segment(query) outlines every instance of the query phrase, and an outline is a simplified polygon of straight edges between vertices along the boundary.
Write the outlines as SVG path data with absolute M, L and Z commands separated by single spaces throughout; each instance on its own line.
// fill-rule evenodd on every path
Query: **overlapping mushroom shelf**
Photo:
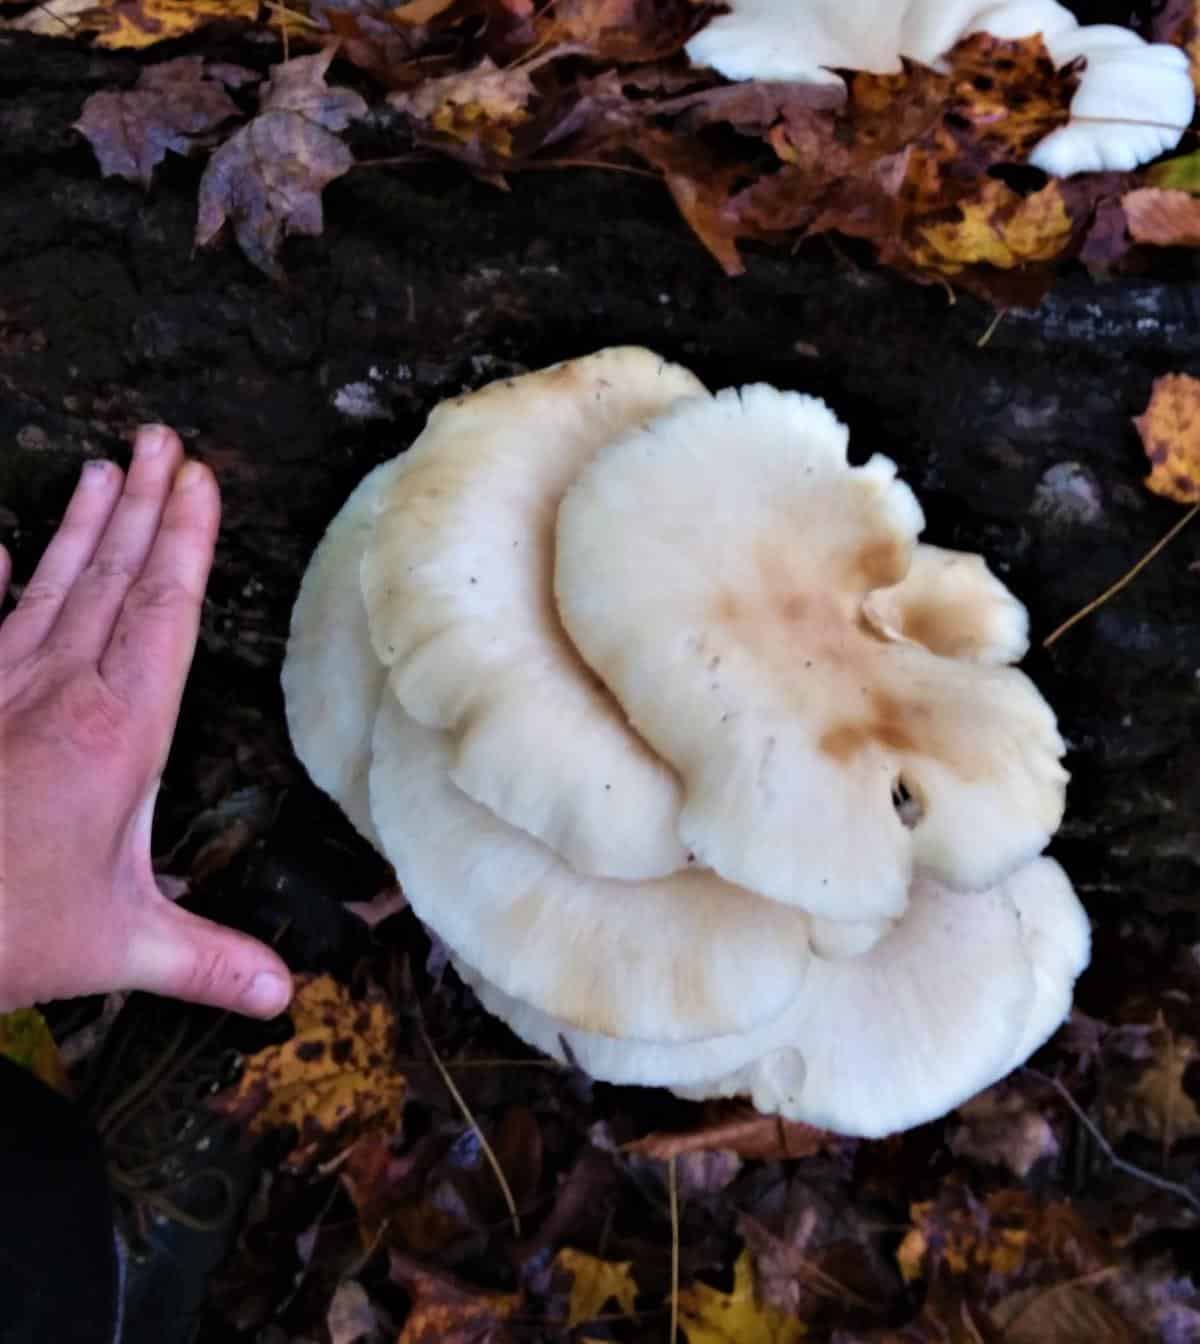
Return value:
M 1110 24 L 1081 25 L 1070 10 L 1051 0 L 889 0 L 730 0 L 722 12 L 713 17 L 686 45 L 690 60 L 736 80 L 752 79 L 837 87 L 843 83 L 838 71 L 898 72 L 903 57 L 933 66 L 961 40 L 979 32 L 1007 41 L 1040 35 L 1057 69 L 1079 62 L 1079 82 L 1070 106 L 1070 119 L 1039 142 L 1029 160 L 1032 164 L 1060 177 L 1088 171 L 1128 171 L 1175 147 L 1193 119 L 1194 91 L 1186 52 L 1165 43 L 1148 43 L 1128 28 Z
M 937 1116 L 1023 1061 L 1061 1022 L 1088 952 L 1088 923 L 1061 868 L 1040 854 L 1061 818 L 1066 777 L 1053 713 L 1014 663 L 1026 650 L 1026 612 L 979 558 L 918 543 L 923 513 L 886 458 L 848 466 L 846 430 L 820 401 L 760 385 L 710 395 L 690 373 L 642 349 L 621 347 L 491 386 L 439 406 L 410 450 L 367 475 L 331 525 L 307 571 L 295 609 L 283 680 L 293 742 L 313 778 L 393 864 L 415 911 L 444 941 L 484 1004 L 532 1044 L 610 1081 L 667 1086 L 687 1096 L 750 1094 L 757 1107 L 853 1134 L 880 1135 Z

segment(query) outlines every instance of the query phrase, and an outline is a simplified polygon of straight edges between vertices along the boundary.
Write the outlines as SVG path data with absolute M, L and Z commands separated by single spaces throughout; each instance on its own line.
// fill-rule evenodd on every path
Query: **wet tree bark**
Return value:
M 85 456 L 116 453 L 137 421 L 167 420 L 219 475 L 227 510 L 182 741 L 208 759 L 232 752 L 230 771 L 250 779 L 262 763 L 236 743 L 238 718 L 252 713 L 275 747 L 270 769 L 288 773 L 276 679 L 297 579 L 323 527 L 361 474 L 410 440 L 435 402 L 468 386 L 614 343 L 641 342 L 689 366 L 713 386 L 759 379 L 824 395 L 851 426 L 855 452 L 892 455 L 926 507 L 930 541 L 980 551 L 1029 606 L 1038 640 L 1127 569 L 1180 513 L 1142 488 L 1145 466 L 1131 422 L 1160 372 L 1200 370 L 1196 286 L 1129 281 L 1106 286 L 1071 277 L 1035 312 L 1010 312 L 982 345 L 992 314 L 981 305 L 853 264 L 823 243 L 797 254 L 753 253 L 745 277 L 726 279 L 687 231 L 656 183 L 603 172 L 523 177 L 505 194 L 449 168 L 358 169 L 326 192 L 326 236 L 286 247 L 287 287 L 260 276 L 228 244 L 194 255 L 191 243 L 199 165 L 172 158 L 149 193 L 101 176 L 72 124 L 88 92 L 134 81 L 137 59 L 0 36 L 0 536 L 15 550 L 18 580 L 30 570 Z M 1200 530 L 1185 534 L 1132 585 L 1027 667 L 1056 707 L 1072 750 L 1069 818 L 1056 845 L 1090 907 L 1114 931 L 1120 911 L 1145 906 L 1168 920 L 1173 937 L 1196 941 L 1200 867 Z M 221 56 L 264 67 L 261 51 L 224 45 Z

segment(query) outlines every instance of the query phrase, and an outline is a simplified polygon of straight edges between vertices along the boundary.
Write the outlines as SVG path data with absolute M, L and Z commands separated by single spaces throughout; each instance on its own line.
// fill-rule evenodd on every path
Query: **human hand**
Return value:
M 140 429 L 127 479 L 113 463 L 87 462 L 64 519 L 19 601 L 0 627 L 0 1012 L 50 999 L 122 989 L 139 989 L 264 1017 L 283 1011 L 291 992 L 288 971 L 276 953 L 251 938 L 184 911 L 159 892 L 152 872 L 150 843 L 153 809 L 195 643 L 221 513 L 216 482 L 205 466 L 184 462 L 179 437 L 163 426 Z M 0 546 L 0 601 L 10 578 L 10 558 Z

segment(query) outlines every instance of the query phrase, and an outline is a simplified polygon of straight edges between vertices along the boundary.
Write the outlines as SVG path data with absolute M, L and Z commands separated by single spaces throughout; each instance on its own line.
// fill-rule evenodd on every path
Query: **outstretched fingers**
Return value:
M 205 588 L 212 562 L 220 516 L 219 492 L 211 472 L 199 462 L 188 462 L 178 473 L 162 513 L 160 525 L 138 579 L 127 592 L 100 663 L 100 673 L 112 691 L 126 703 L 135 704 L 163 737 L 163 754 L 173 729 L 198 633 Z
M 0 628 L 0 662 L 14 662 L 25 658 L 44 643 L 53 629 L 70 592 L 94 554 L 120 496 L 123 474 L 114 464 L 106 461 L 87 461 L 63 519 L 16 606 Z
M 52 635 L 53 643 L 65 652 L 89 660 L 99 660 L 130 591 L 139 583 L 156 538 L 182 457 L 182 446 L 176 434 L 164 426 L 147 426 L 138 430 L 124 489 L 92 557 L 69 593 Z

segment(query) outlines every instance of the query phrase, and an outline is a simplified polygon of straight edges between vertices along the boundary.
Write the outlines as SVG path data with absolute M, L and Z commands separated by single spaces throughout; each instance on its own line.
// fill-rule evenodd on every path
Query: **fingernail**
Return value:
M 81 483 L 92 485 L 97 485 L 106 481 L 112 468 L 112 463 L 104 459 L 89 459 L 83 463 L 81 474 Z
M 139 427 L 135 438 L 134 452 L 143 457 L 155 456 L 164 451 L 168 446 L 171 440 L 171 435 L 167 427 L 160 425 L 149 425 Z
M 176 488 L 182 490 L 190 490 L 204 482 L 208 475 L 207 468 L 197 461 L 188 461 L 182 467 L 176 479 Z
M 259 972 L 254 978 L 245 992 L 243 1002 L 247 1011 L 255 1016 L 272 1017 L 284 1011 L 291 997 L 291 987 L 288 981 L 273 973 Z

